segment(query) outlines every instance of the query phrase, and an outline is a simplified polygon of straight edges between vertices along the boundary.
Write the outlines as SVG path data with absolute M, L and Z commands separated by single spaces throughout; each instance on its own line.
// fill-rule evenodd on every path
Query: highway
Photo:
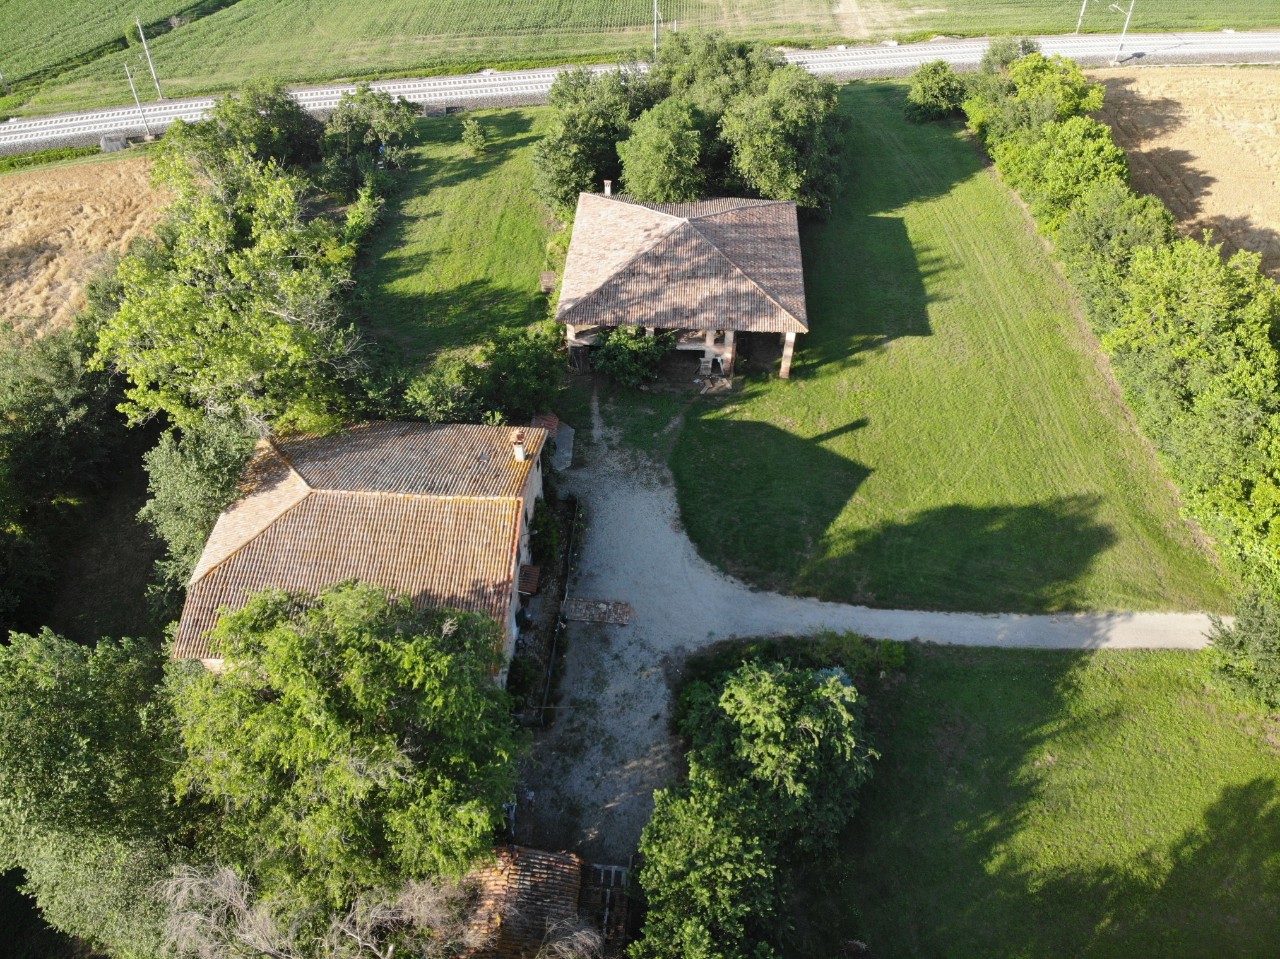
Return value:
M 1280 63 L 1280 30 L 1263 32 L 1129 34 L 1121 50 L 1121 37 L 1115 33 L 1037 37 L 1045 53 L 1072 57 L 1083 65 L 1105 65 L 1119 54 L 1121 64 L 1232 63 Z M 143 102 L 141 114 L 136 105 L 29 119 L 14 119 L 0 125 L 0 154 L 31 151 L 54 146 L 97 143 L 102 134 L 140 135 L 159 132 L 177 119 L 198 120 L 213 103 L 213 97 Z M 925 62 L 942 58 L 961 70 L 975 68 L 988 44 L 986 39 L 939 39 L 915 44 L 882 44 L 787 52 L 787 58 L 814 73 L 839 78 L 864 78 L 904 76 Z M 484 71 L 479 74 L 373 82 L 374 87 L 419 104 L 436 107 L 529 104 L 543 101 L 561 67 L 518 71 Z M 296 88 L 292 93 L 306 109 L 319 112 L 333 109 L 343 93 L 354 89 L 352 84 Z

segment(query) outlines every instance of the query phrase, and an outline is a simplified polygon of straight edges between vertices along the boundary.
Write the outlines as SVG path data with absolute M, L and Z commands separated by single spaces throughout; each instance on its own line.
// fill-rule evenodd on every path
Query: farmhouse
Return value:
M 263 440 L 245 473 L 241 497 L 219 517 L 191 578 L 173 650 L 174 658 L 198 658 L 213 669 L 221 665 L 207 638 L 222 610 L 241 608 L 252 593 L 270 588 L 315 592 L 352 578 L 370 582 L 407 597 L 419 608 L 446 607 L 489 615 L 503 627 L 504 657 L 509 658 L 516 644 L 520 565 L 529 561 L 529 523 L 543 486 L 539 456 L 548 435 L 546 429 L 383 422 L 362 425 L 331 436 Z
M 602 329 L 625 326 L 676 332 L 676 350 L 701 351 L 703 372 L 711 372 L 716 363 L 725 374 L 732 372 L 739 334 L 776 334 L 782 338 L 781 377 L 789 377 L 796 336 L 808 330 L 796 208 L 791 202 L 727 198 L 675 204 L 650 204 L 611 194 L 606 183 L 606 194 L 580 194 L 556 317 L 565 327 L 570 350 L 595 344 Z

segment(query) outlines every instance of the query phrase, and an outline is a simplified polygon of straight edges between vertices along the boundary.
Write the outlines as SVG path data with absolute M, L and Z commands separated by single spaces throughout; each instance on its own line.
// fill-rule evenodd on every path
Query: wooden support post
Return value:
M 654 338 L 656 335 L 657 327 L 647 327 L 646 330 L 646 336 L 649 338 Z
M 796 337 L 796 333 L 793 331 L 784 334 L 784 343 L 781 363 L 780 374 L 781 378 L 790 378 L 791 367 Z
M 724 351 L 721 357 L 721 366 L 723 373 L 727 376 L 731 375 L 736 357 L 735 336 L 735 331 L 726 329 L 725 334 Z
M 565 324 L 565 333 L 566 343 L 571 344 L 575 338 L 576 334 L 576 327 L 572 324 Z

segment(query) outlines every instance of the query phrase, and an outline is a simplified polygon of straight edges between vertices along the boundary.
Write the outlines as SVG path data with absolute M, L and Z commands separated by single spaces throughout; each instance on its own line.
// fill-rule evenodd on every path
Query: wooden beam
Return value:
M 793 331 L 784 334 L 784 343 L 781 363 L 780 374 L 781 378 L 790 378 L 792 361 L 796 337 L 796 333 Z

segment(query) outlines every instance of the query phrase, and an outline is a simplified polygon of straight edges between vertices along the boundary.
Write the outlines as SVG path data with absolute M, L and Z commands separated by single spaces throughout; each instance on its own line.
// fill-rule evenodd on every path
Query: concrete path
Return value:
M 627 601 L 636 613 L 626 627 L 570 623 L 556 719 L 537 739 L 523 773 L 525 796 L 518 814 L 519 839 L 544 848 L 571 849 L 597 862 L 626 863 L 650 814 L 653 790 L 673 782 L 679 774 L 678 746 L 669 736 L 670 690 L 690 652 L 731 637 L 809 634 L 823 629 L 848 630 L 875 637 L 972 645 L 1085 649 L 1154 647 L 1192 649 L 1203 647 L 1210 620 L 1202 614 L 1114 613 L 1044 616 L 878 610 L 757 591 L 715 569 L 699 556 L 680 525 L 671 478 L 665 471 L 610 443 L 598 419 L 589 444 L 578 436 L 581 465 L 561 475 L 561 486 L 580 496 L 588 518 L 571 597 Z
M 571 473 L 565 484 L 584 500 L 589 523 L 571 596 L 628 601 L 637 611 L 631 629 L 661 643 L 662 636 L 686 646 L 731 637 L 810 634 L 825 629 L 856 632 L 877 638 L 971 645 L 1047 648 L 1201 648 L 1207 644 L 1208 615 L 1197 613 L 1119 612 L 1046 615 L 951 613 L 875 609 L 757 591 L 715 569 L 699 556 L 680 525 L 671 481 L 650 465 L 630 462 L 627 454 L 615 451 L 604 455 L 596 445 L 589 453 L 599 461 Z

